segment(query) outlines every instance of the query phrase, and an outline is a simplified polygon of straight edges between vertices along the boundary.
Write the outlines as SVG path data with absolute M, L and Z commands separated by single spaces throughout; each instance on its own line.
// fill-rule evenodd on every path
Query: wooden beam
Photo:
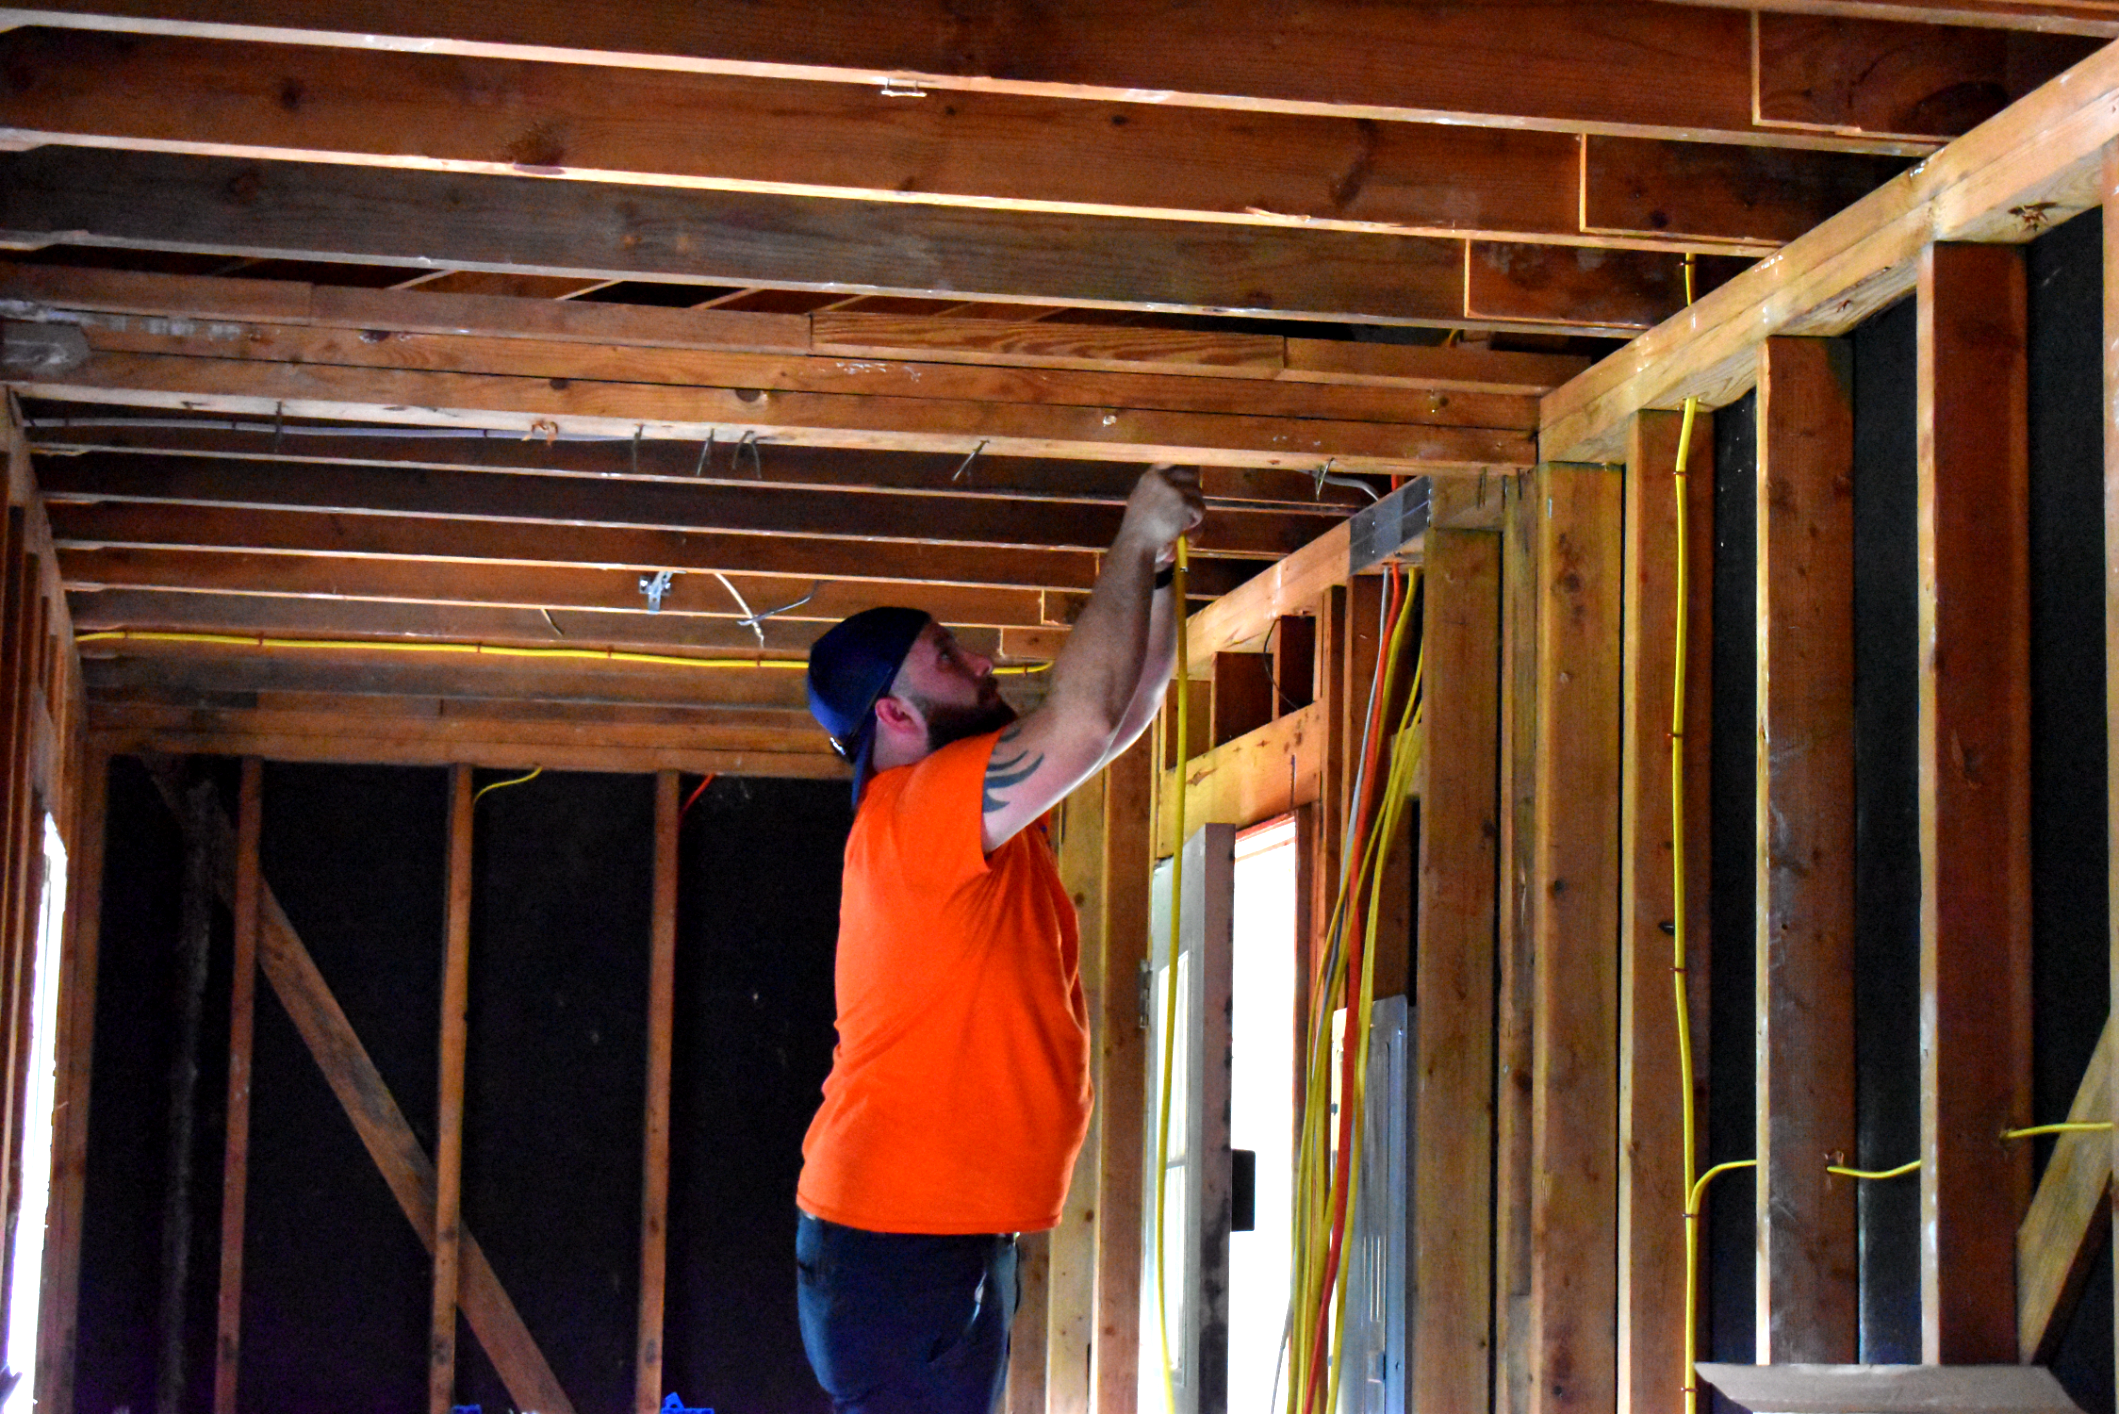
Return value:
M 410 477 L 395 467 L 278 465 L 211 458 L 153 457 L 116 453 L 44 458 L 38 469 L 47 500 L 160 504 L 594 526 L 737 534 L 824 536 L 843 540 L 1029 547 L 1100 552 L 1115 538 L 1123 512 L 1117 507 L 948 498 L 884 492 L 817 492 L 806 488 L 718 487 L 649 481 L 627 483 L 620 494 L 608 483 L 586 476 L 431 470 Z M 1209 515 L 1199 533 L 1202 557 L 1271 558 L 1294 552 L 1339 522 L 1340 517 L 1287 511 L 1269 515 Z
M 1677 498 L 1679 415 L 1652 411 L 1638 416 L 1630 438 L 1625 513 L 1624 693 L 1621 728 L 1619 992 L 1623 1024 L 1618 1057 L 1618 1410 L 1669 1409 L 1691 1378 L 1683 1324 L 1686 1188 L 1678 1019 L 1672 981 L 1677 914 L 1671 744 L 1678 619 L 1683 612 L 1686 637 L 1684 900 L 1685 974 L 1696 1114 L 1705 1115 L 1711 913 L 1709 904 L 1713 533 L 1713 430 L 1711 414 L 1697 417 L 1686 467 L 1686 520 L 1679 525 Z M 1681 544 L 1689 563 L 1683 605 L 1675 570 Z
M 2076 1132 L 2059 1134 L 2016 1237 L 2018 1359 L 2027 1364 L 2049 1364 L 2067 1329 L 2077 1301 L 2109 1233 L 2113 1142 L 2109 1134 Z M 2066 1116 L 2071 1123 L 2109 1122 L 2113 1107 L 2114 1028 L 2109 1017 Z
M 449 1414 L 456 1403 L 456 1332 L 461 1288 L 463 1135 L 473 880 L 475 794 L 470 766 L 458 764 L 450 772 L 450 803 L 440 1016 L 435 1173 L 435 1213 L 428 1371 L 428 1414 Z
M 1077 1155 L 1059 1225 L 1051 1231 L 1049 1246 L 1046 1359 L 1043 1381 L 1046 1404 L 1041 1414 L 1091 1414 L 1094 1407 L 1091 1373 L 1097 1321 L 1095 1298 L 1097 1227 L 1103 1219 L 1100 1188 L 1102 1115 L 1092 1112 L 1082 1148 Z M 1089 1017 L 1101 1019 L 1106 1015 L 1104 964 L 1104 853 L 1107 776 L 1101 774 L 1078 786 L 1061 805 L 1053 842 L 1061 885 L 1076 908 L 1078 932 L 1078 972 Z M 1134 976 L 1116 979 L 1119 992 L 1127 998 L 1134 994 Z
M 1076 369 L 882 357 L 861 358 L 688 349 L 646 349 L 626 343 L 467 333 L 357 330 L 298 323 L 222 320 L 182 327 L 161 319 L 81 317 L 91 354 L 128 353 L 230 359 L 246 362 L 445 372 L 678 387 L 724 403 L 732 419 L 802 422 L 812 413 L 884 398 L 918 408 L 958 401 L 995 405 L 996 432 L 1042 408 L 1140 411 L 1429 427 L 1478 427 L 1524 431 L 1536 424 L 1535 402 L 1521 393 L 1276 379 L 1176 376 L 1158 371 Z M 1680 268 L 1672 255 L 1640 254 L 1633 260 L 1666 274 Z M 735 475 L 762 479 L 731 450 Z M 397 298 L 416 303 L 416 290 Z
M 1616 250 L 1589 252 L 1565 247 L 1506 242 L 1471 241 L 1466 246 L 1465 313 L 1474 319 L 1532 326 L 1584 326 L 1620 331 L 1646 331 L 1684 306 L 1682 257 L 1667 251 Z M 1747 266 L 1748 260 L 1711 256 L 1699 259 L 1701 288 L 1717 287 Z
M 270 594 L 294 597 L 439 604 L 478 604 L 555 611 L 555 622 L 569 609 L 645 613 L 648 605 L 634 574 L 585 566 L 480 564 L 199 550 L 107 546 L 63 549 L 59 557 L 65 588 L 86 601 L 98 590 L 156 590 L 211 594 Z M 855 582 L 731 574 L 729 583 L 746 604 L 761 612 L 808 598 L 765 622 L 829 624 L 875 604 L 895 603 L 916 592 L 920 606 L 947 624 L 974 627 L 1044 627 L 1038 591 L 922 585 L 917 591 Z M 744 612 L 732 593 L 710 575 L 677 575 L 668 584 L 659 613 L 672 619 L 736 619 Z
M 1901 159 L 1874 155 L 1802 153 L 1776 147 L 1682 143 L 1588 135 L 1581 140 L 1581 225 L 1584 231 L 1618 238 L 1650 232 L 1699 238 L 1714 231 L 1716 240 L 1779 244 L 1791 241 L 1896 175 L 1906 165 Z
M 1411 1288 L 1419 1294 L 1412 1315 L 1410 1408 L 1481 1410 L 1488 1409 L 1493 1270 L 1494 973 L 1496 964 L 1501 540 L 1490 532 L 1436 531 L 1429 538 L 1421 643 L 1427 664 L 1424 711 L 1425 746 L 1416 787 L 1421 803 L 1413 989 L 1420 1006 L 1414 1064 Z
M 1193 756 L 1182 768 L 1187 829 L 1211 823 L 1243 827 L 1273 818 L 1318 800 L 1327 726 L 1318 707 L 1314 704 L 1283 716 L 1233 740 Z M 1159 820 L 1157 857 L 1168 857 L 1176 849 L 1174 803 L 1180 772 L 1174 767 L 1163 774 L 1159 790 L 1167 804 Z
M 1501 836 L 1502 902 L 1499 923 L 1496 1024 L 1495 1265 L 1493 1394 L 1495 1414 L 1530 1414 L 1530 1378 L 1533 1152 L 1533 1027 L 1537 949 L 1533 921 L 1533 895 L 1538 733 L 1537 644 L 1543 592 L 1538 572 L 1542 500 L 1535 476 L 1504 479 L 1501 717 Z
M 2119 37 L 2119 9 L 2107 0 L 1823 0 L 1671 0 L 1678 3 L 1747 10 L 1891 20 L 1919 23 L 1994 27 L 2086 35 L 2104 38 Z
M 1102 1009 L 1096 1029 L 1099 1157 L 1094 1293 L 1095 1328 L 1091 1354 L 1091 1391 L 1095 1410 L 1107 1414 L 1132 1408 L 1138 1396 L 1146 1072 L 1145 1029 L 1140 1023 L 1135 982 L 1149 954 L 1153 839 L 1151 828 L 1156 763 L 1152 735 L 1140 740 L 1105 769 L 1103 834 Z
M 1405 324 L 1482 325 L 1464 307 L 1462 239 L 1203 221 L 1157 220 L 848 200 L 823 202 L 778 194 L 633 187 L 617 206 L 600 184 L 502 176 L 55 147 L 0 155 L 0 236 L 19 249 L 54 244 L 204 251 L 233 256 L 673 283 L 706 289 L 730 286 L 1116 308 Z
M 593 43 L 556 13 L 494 14 L 466 0 L 429 5 L 311 7 L 295 25 L 278 9 L 187 0 L 54 0 L 16 13 L 18 23 L 94 28 L 842 82 L 872 87 L 885 75 L 905 92 L 964 91 L 1139 104 L 1327 114 L 1391 121 L 1441 121 L 1551 130 L 1645 132 L 1677 137 L 1771 140 L 1752 119 L 1746 15 L 1636 3 L 1603 5 L 1596 24 L 1530 4 L 1512 7 L 1505 22 L 1439 2 L 1377 10 L 1346 0 L 1268 23 L 1241 3 L 1103 11 L 1076 23 L 1062 45 L 1033 16 L 964 17 L 937 0 L 904 7 L 885 24 L 849 0 L 822 7 L 707 5 L 678 14 L 617 12 L 598 15 Z M 1667 81 L 1674 71 L 1688 76 L 1680 94 Z
M 1208 671 L 1214 654 L 1259 641 L 1279 619 L 1294 614 L 1314 614 L 1318 596 L 1348 579 L 1350 542 L 1345 524 L 1333 528 L 1262 573 L 1192 614 L 1187 622 L 1187 644 L 1194 676 Z
M 1086 552 L 968 547 L 941 548 L 870 541 L 855 551 L 849 542 L 810 537 L 776 537 L 375 516 L 362 517 L 139 504 L 53 505 L 49 507 L 54 536 L 66 547 L 117 545 L 294 553 L 334 557 L 353 556 L 599 566 L 637 573 L 663 569 L 711 576 L 713 571 L 914 584 L 930 583 L 1086 591 L 1094 587 L 1095 557 Z M 1209 558 L 1195 564 L 1194 579 L 1233 588 L 1249 576 L 1230 578 Z
M 636 1360 L 635 1414 L 655 1414 L 662 1404 L 671 1110 L 671 1081 L 681 817 L 678 773 L 667 770 L 656 773 L 655 845 L 647 1027 L 646 1095 L 644 1120 L 640 1298 Z
M 2106 412 L 2102 431 L 2105 475 L 2104 521 L 2106 562 L 2105 601 L 2107 724 L 2107 822 L 2119 821 L 2119 714 L 2110 712 L 2110 703 L 2119 702 L 2119 140 L 2107 144 L 2100 154 L 2098 191 L 2103 233 L 2102 291 L 2103 391 Z M 2113 910 L 2108 921 L 2112 995 L 2119 998 L 2119 910 Z M 2119 833 L 2108 838 L 2107 898 L 2119 898 Z M 2111 1157 L 2119 1166 L 2119 1076 L 2113 1077 L 2114 1100 L 2098 1118 L 2115 1120 Z M 2111 1245 L 2115 1279 L 2119 1277 L 2119 1242 Z
M 1021 1324 L 1012 1329 L 1005 1385 L 1005 1409 L 1008 1414 L 1042 1414 L 1046 1407 L 1046 1376 L 1049 1303 L 1050 1233 L 1041 1231 L 1017 1236 L 1017 1302 L 1015 1314 Z
M 1920 1414 L 1946 1409 L 1958 1414 L 2082 1414 L 2048 1369 L 2010 1365 L 1987 1366 L 1745 1365 L 1701 1363 L 1701 1375 L 1740 1408 L 1767 1414 Z
M 1852 350 L 1845 343 L 1773 338 L 1762 347 L 1757 410 L 1757 822 L 1756 899 L 1758 1357 L 1762 1363 L 1848 1363 L 1858 1356 L 1858 1251 L 1853 1184 L 1826 1174 L 1819 1155 L 1855 1153 L 1855 688 Z
M 1607 469 L 1544 468 L 1536 475 L 1541 604 L 1537 653 L 1538 724 L 1532 854 L 1531 915 L 1536 951 L 1531 1079 L 1531 1226 L 1529 1322 L 1526 1331 L 1530 1414 L 1610 1410 L 1616 1398 L 1615 1291 L 1616 1268 L 1619 867 L 1616 808 L 1620 794 L 1621 660 L 1624 477 Z
M 1527 433 L 1509 429 L 1177 413 L 1147 409 L 1062 407 L 823 394 L 745 396 L 745 389 L 682 388 L 650 384 L 232 361 L 222 359 L 113 353 L 97 355 L 79 369 L 19 384 L 26 397 L 264 416 L 511 431 L 524 436 L 585 434 L 606 437 L 739 441 L 744 437 L 776 443 L 969 455 L 980 447 L 1018 456 L 1314 469 L 1330 459 L 1357 473 L 1413 475 L 1427 470 L 1522 466 L 1529 461 Z
M 2119 133 L 2119 51 L 2100 51 L 1783 249 L 1771 262 L 1737 277 L 1542 400 L 1540 456 L 1601 461 L 1617 455 L 1627 416 L 1644 407 L 1673 408 L 1695 393 L 1711 408 L 1733 401 L 1754 386 L 1758 344 L 1775 335 L 1831 336 L 1845 333 L 1913 289 L 1921 250 L 1931 240 L 2020 243 L 2097 203 L 2101 146 Z
M 262 761 L 251 756 L 242 762 L 232 900 L 233 926 L 229 1056 L 227 1085 L 214 1400 L 215 1414 L 234 1414 L 240 1349 L 255 986 L 257 970 L 259 863 L 262 809 Z
M 259 880 L 259 964 L 422 1243 L 433 1252 L 436 1238 L 436 1170 L 266 881 Z M 513 1399 L 526 1407 L 569 1414 L 572 1408 L 470 1232 L 461 1232 L 462 1309 Z M 225 902 L 232 902 L 234 830 L 216 807 L 202 846 L 209 850 L 215 888 Z M 173 807 L 172 783 L 158 781 Z
M 1817 131 L 1957 136 L 2092 52 L 2099 42 L 2087 37 L 1895 23 L 1851 17 L 1762 13 L 1755 16 L 1754 78 L 1757 114 L 1764 125 Z M 1957 78 L 1957 84 L 1940 88 L 1932 80 L 1944 69 Z
M 2003 1130 L 2029 1123 L 2031 1060 L 2028 471 L 2025 276 L 2020 252 L 2004 246 L 1935 245 L 1921 256 L 1918 331 L 1919 629 L 1923 645 L 1919 690 L 1919 819 L 1921 871 L 1923 1358 L 1935 1364 L 2011 1360 L 2016 1356 L 2014 1233 L 2030 1197 L 2030 1154 L 1995 1140 Z
M 10 92 L 4 135 L 13 142 L 129 147 L 216 156 L 345 161 L 395 168 L 536 175 L 626 184 L 1047 211 L 1456 235 L 1580 240 L 1573 136 L 1564 134 L 1177 106 L 1119 105 L 997 93 L 957 92 L 941 103 L 909 102 L 862 87 L 662 71 L 253 42 L 233 64 L 227 43 L 171 36 L 109 36 L 74 30 L 17 29 L 0 42 L 0 64 L 33 79 Z M 1797 174 L 1814 170 L 1813 155 L 1780 148 Z M 1635 238 L 1668 246 L 1676 235 L 1642 227 Z M 416 151 L 384 134 L 420 131 Z M 680 127 L 692 140 L 673 147 L 665 134 Z M 1776 203 L 1801 201 L 1801 178 Z M 1473 213 L 1452 193 L 1479 192 Z

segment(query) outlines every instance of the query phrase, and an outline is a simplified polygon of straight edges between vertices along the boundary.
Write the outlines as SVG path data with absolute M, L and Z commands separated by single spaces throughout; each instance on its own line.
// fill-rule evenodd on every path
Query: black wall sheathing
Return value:
M 492 791 L 477 805 L 465 1109 L 463 1215 L 557 1378 L 582 1413 L 629 1408 L 633 1396 L 638 1312 L 649 952 L 652 927 L 655 781 L 648 775 L 546 773 L 529 782 Z M 474 1338 L 459 1365 L 458 1400 L 494 1412 L 511 1406 Z M 521 772 L 478 774 L 480 785 Z
M 2031 618 L 2034 1123 L 2063 1121 L 2093 1053 L 2110 1006 L 2103 517 L 2102 220 L 2094 209 L 2033 242 L 2028 249 Z M 2114 1407 L 2111 1263 L 2103 1258 L 2094 1264 L 2094 1287 L 2069 1325 L 2053 1366 L 2075 1400 L 2088 1410 Z M 2035 1140 L 2041 1173 L 2054 1140 Z
M 76 1363 L 76 1408 L 84 1414 L 157 1408 L 157 1371 L 164 1338 L 159 1310 L 164 1268 L 164 1199 L 169 1177 L 171 1076 L 181 992 L 178 940 L 185 849 L 177 823 L 139 762 L 119 758 L 109 774 L 95 1055 L 82 1230 Z M 211 1410 L 225 1120 L 230 920 L 217 908 L 203 1012 L 190 1153 L 189 1266 L 183 1351 L 186 1414 Z
M 1710 796 L 1710 956 L 1706 1115 L 1699 1154 L 1700 1172 L 1715 1163 L 1751 1158 L 1756 1148 L 1754 1040 L 1756 771 L 1753 758 L 1756 735 L 1756 394 L 1715 412 L 1712 697 Z M 1737 1170 L 1716 1178 L 1707 1191 L 1703 1260 L 1707 1286 L 1702 1305 L 1707 1327 L 1703 1344 L 1714 1360 L 1749 1364 L 1755 1359 L 1755 1187 L 1751 1170 Z M 1716 1410 L 1735 1410 L 1717 1390 Z
M 1857 1167 L 1890 1169 L 1918 1156 L 1920 1143 L 1918 767 L 1916 305 L 1907 299 L 1874 317 L 1854 332 L 1854 544 L 1856 895 L 1855 974 Z M 1859 1182 L 1856 1192 L 1860 1274 L 1860 1358 L 1866 1363 L 1918 1363 L 1921 1349 L 1918 1177 Z
M 269 984 L 262 976 L 257 987 L 239 1404 L 244 1411 L 306 1410 L 324 1414 L 419 1414 L 424 1408 L 431 1265 L 425 1249 Z M 439 993 L 447 841 L 447 771 L 435 769 L 267 764 L 263 778 L 261 872 L 427 1154 L 435 1152 Z
M 819 1102 L 834 1043 L 833 970 L 843 848 L 853 812 L 846 783 L 733 778 L 714 781 L 687 814 L 682 830 L 673 1073 L 665 1385 L 691 1406 L 804 1414 L 830 1408 L 806 1365 L 796 1317 L 792 1252 L 801 1139 Z

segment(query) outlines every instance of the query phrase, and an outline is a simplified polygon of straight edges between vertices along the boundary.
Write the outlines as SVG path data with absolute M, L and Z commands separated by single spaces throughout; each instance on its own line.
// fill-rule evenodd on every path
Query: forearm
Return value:
M 1149 654 L 1153 618 L 1151 601 L 1172 597 L 1153 590 L 1154 563 L 1158 548 L 1123 534 L 1106 555 L 1092 595 L 1076 621 L 1054 667 L 1049 701 L 1066 701 L 1101 715 L 1115 734 L 1124 723 L 1141 684 Z
M 1154 720 L 1175 667 L 1178 603 L 1174 587 L 1154 590 L 1141 670 L 1123 719 L 1112 746 L 1112 756 L 1122 752 L 1136 740 Z

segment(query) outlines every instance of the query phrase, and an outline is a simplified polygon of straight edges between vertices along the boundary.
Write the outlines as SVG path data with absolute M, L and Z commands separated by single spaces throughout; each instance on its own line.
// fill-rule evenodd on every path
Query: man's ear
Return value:
M 899 732 L 924 733 L 925 727 L 915 708 L 903 699 L 895 696 L 886 695 L 877 699 L 874 709 L 879 726 Z

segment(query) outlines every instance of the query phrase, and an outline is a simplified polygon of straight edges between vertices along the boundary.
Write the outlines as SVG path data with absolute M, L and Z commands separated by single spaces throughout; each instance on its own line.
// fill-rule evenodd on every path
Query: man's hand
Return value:
M 1174 540 L 1198 527 L 1205 515 L 1198 468 L 1159 464 L 1151 467 L 1141 476 L 1128 500 L 1124 518 L 1115 546 L 1129 541 L 1151 548 L 1159 565 L 1174 555 Z

